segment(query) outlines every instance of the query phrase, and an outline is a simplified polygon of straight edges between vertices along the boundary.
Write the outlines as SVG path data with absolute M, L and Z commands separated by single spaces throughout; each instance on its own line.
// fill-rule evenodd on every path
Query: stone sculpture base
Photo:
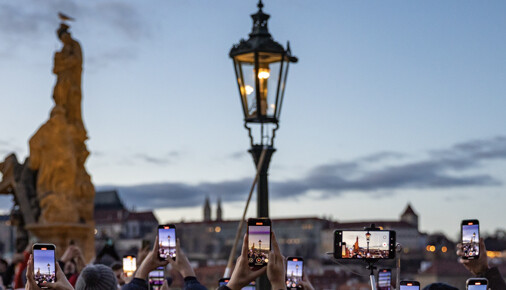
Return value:
M 95 230 L 94 225 L 86 224 L 55 223 L 54 223 L 49 224 L 29 224 L 24 227 L 38 238 L 38 243 L 53 243 L 56 247 L 56 259 L 60 258 L 63 254 L 71 241 L 81 249 L 86 263 L 91 262 L 95 257 L 94 232 Z

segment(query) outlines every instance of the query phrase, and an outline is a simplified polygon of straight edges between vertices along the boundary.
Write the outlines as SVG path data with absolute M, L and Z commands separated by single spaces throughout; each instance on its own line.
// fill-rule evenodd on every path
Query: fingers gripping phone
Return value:
M 172 224 L 166 225 L 159 225 L 158 228 L 159 258 L 161 260 L 167 260 L 168 256 L 174 260 L 176 260 L 176 226 Z
M 42 285 L 48 282 L 52 283 L 56 282 L 56 272 L 55 245 L 51 244 L 42 244 L 38 243 L 34 244 L 32 250 L 33 250 L 34 276 L 36 284 L 41 288 L 48 288 Z
M 420 290 L 420 283 L 417 281 L 401 281 L 400 284 L 400 290 Z
M 480 245 L 479 224 L 478 220 L 463 220 L 461 224 L 461 241 L 463 254 L 462 259 L 477 259 L 480 254 Z
M 287 258 L 286 269 L 286 283 L 287 289 L 298 289 L 302 288 L 301 282 L 303 278 L 303 259 L 299 257 L 289 257 Z
M 469 290 L 487 290 L 488 288 L 488 280 L 485 278 L 471 278 L 466 281 L 466 289 Z
M 268 256 L 271 249 L 271 220 L 267 218 L 249 218 L 248 221 L 248 262 L 250 267 L 262 267 L 267 265 L 268 261 Z
M 124 256 L 123 259 L 123 270 L 125 277 L 132 277 L 137 267 L 136 261 L 136 257 L 131 255 L 127 256 Z

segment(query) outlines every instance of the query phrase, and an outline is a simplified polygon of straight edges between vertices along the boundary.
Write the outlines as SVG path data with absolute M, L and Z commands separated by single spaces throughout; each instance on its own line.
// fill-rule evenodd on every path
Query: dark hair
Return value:
M 447 284 L 443 283 L 432 283 L 423 288 L 423 290 L 458 290 L 458 288 L 456 288 Z
M 114 262 L 111 266 L 111 269 L 114 271 L 118 270 L 123 268 L 122 263 L 118 262 Z

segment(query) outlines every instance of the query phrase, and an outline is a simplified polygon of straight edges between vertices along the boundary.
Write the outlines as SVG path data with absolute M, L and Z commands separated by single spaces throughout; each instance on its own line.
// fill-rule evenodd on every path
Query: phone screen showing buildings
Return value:
M 342 252 L 342 258 L 359 259 L 369 258 L 372 259 L 385 259 L 389 257 L 389 253 L 390 231 L 342 231 L 342 238 L 341 246 Z
M 151 289 L 155 290 L 160 289 L 164 281 L 164 268 L 162 267 L 160 267 L 155 270 L 150 272 L 148 276 L 148 277 L 150 288 Z
M 298 288 L 300 285 L 300 281 L 302 280 L 303 268 L 303 261 L 300 261 L 296 259 L 292 259 L 294 260 L 288 260 L 287 263 L 287 271 L 286 273 L 287 277 L 286 284 L 287 288 Z
M 250 265 L 259 266 L 265 266 L 268 262 L 268 257 L 270 250 L 270 242 L 271 226 L 262 226 L 248 225 L 248 260 Z
M 123 271 L 126 277 L 132 277 L 134 273 L 136 270 L 136 257 L 132 256 L 125 256 L 123 259 Z
M 160 258 L 166 260 L 168 256 L 169 257 L 174 258 L 176 257 L 176 233 L 175 228 L 171 228 L 167 226 L 168 227 L 160 228 L 158 229 L 159 245 L 159 254 Z
M 472 224 L 470 225 L 463 225 L 462 228 L 462 251 L 464 252 L 464 256 L 469 257 L 474 257 L 479 256 L 479 225 L 477 224 Z
M 55 263 L 55 255 L 54 251 L 46 248 L 39 249 L 33 249 L 34 271 L 34 277 L 37 285 L 41 285 L 48 282 L 52 283 L 56 282 Z

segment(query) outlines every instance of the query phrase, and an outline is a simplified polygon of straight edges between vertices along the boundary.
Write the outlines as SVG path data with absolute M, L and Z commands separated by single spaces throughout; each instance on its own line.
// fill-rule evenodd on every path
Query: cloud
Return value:
M 337 161 L 315 167 L 308 171 L 302 178 L 279 181 L 270 181 L 270 193 L 272 199 L 295 198 L 317 192 L 320 198 L 339 195 L 353 191 L 368 193 L 375 198 L 383 198 L 391 195 L 402 189 L 420 189 L 424 190 L 490 186 L 500 186 L 501 182 L 489 174 L 470 174 L 467 170 L 480 168 L 485 161 L 506 159 L 506 137 L 500 137 L 482 140 L 474 140 L 458 144 L 446 149 L 428 152 L 424 157 L 418 160 L 406 160 L 404 154 L 393 152 L 382 152 L 344 162 Z M 200 205 L 204 195 L 218 196 L 227 201 L 238 201 L 245 200 L 253 178 L 243 178 L 235 180 L 189 184 L 171 182 L 130 186 L 98 186 L 97 190 L 117 188 L 127 204 L 134 204 L 139 208 L 188 207 Z M 384 163 L 392 159 L 398 164 Z
M 15 55 L 21 46 L 30 49 L 35 45 L 40 45 L 39 42 L 47 38 L 49 31 L 56 40 L 55 32 L 60 22 L 56 14 L 60 11 L 76 19 L 76 22 L 70 22 L 71 32 L 78 40 L 82 40 L 90 46 L 94 45 L 88 40 L 92 38 L 99 42 L 100 46 L 94 47 L 85 53 L 85 61 L 93 66 L 102 65 L 120 60 L 124 61 L 132 58 L 137 55 L 137 46 L 143 38 L 149 37 L 150 33 L 137 9 L 130 4 L 119 1 L 115 1 L 104 3 L 100 1 L 83 1 L 49 0 L 42 1 L 34 0 L 27 0 L 22 3 L 15 1 L 1 2 L 0 7 L 0 37 L 7 40 L 0 43 L 0 56 L 5 57 Z M 77 30 L 79 34 L 73 32 Z

